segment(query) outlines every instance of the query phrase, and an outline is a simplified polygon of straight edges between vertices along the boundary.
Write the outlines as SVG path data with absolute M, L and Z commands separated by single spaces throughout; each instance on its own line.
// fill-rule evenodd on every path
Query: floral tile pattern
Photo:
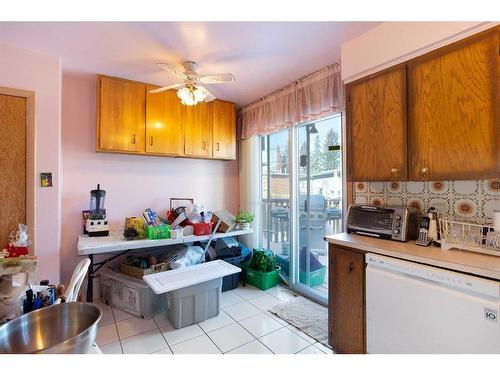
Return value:
M 482 224 L 492 224 L 493 210 L 500 210 L 500 178 L 487 180 L 467 181 L 439 181 L 417 182 L 354 182 L 354 195 L 355 203 L 377 205 L 401 205 L 417 207 L 421 212 L 426 212 L 429 207 L 435 207 L 441 216 L 461 221 L 467 221 Z

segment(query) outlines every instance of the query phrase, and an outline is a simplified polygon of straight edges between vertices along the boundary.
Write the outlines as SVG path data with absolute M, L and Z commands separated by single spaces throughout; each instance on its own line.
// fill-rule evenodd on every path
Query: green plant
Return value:
M 277 263 L 277 258 L 275 254 L 271 250 L 261 249 L 254 249 L 250 263 L 250 267 L 256 271 L 261 272 L 270 272 L 276 270 L 278 266 Z
M 247 211 L 240 211 L 238 215 L 237 215 L 235 219 L 237 222 L 241 222 L 252 223 L 254 219 L 255 215 Z

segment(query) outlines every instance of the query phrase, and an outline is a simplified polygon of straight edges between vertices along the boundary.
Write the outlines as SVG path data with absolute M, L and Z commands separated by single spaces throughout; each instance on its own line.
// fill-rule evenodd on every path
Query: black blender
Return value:
M 104 203 L 106 191 L 100 189 L 100 185 L 98 183 L 97 189 L 91 190 L 90 195 L 90 215 L 86 222 L 86 230 L 89 236 L 92 237 L 109 236 L 109 227 L 108 222 L 106 218 L 106 211 L 104 208 Z

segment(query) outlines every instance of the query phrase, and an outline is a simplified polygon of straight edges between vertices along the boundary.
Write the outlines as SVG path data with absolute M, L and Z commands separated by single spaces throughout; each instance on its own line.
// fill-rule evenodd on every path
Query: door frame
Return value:
M 37 181 L 35 173 L 36 169 L 36 161 L 35 157 L 36 153 L 36 148 L 35 139 L 36 134 L 35 119 L 35 92 L 31 91 L 9 88 L 0 86 L 0 95 L 21 97 L 26 99 L 26 106 L 25 110 L 26 116 L 26 164 L 25 168 L 26 178 L 26 224 L 30 229 L 33 234 L 33 238 L 31 248 L 30 255 L 35 255 L 36 235 L 36 224 L 35 215 L 36 197 L 35 193 L 36 189 L 36 181 Z

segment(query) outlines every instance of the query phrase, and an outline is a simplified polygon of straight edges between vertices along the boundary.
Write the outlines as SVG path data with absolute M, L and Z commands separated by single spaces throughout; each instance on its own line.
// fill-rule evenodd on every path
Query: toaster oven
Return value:
M 415 207 L 392 206 L 374 206 L 358 204 L 354 204 L 349 207 L 346 232 L 399 241 L 409 241 L 417 238 L 419 216 L 419 212 Z

